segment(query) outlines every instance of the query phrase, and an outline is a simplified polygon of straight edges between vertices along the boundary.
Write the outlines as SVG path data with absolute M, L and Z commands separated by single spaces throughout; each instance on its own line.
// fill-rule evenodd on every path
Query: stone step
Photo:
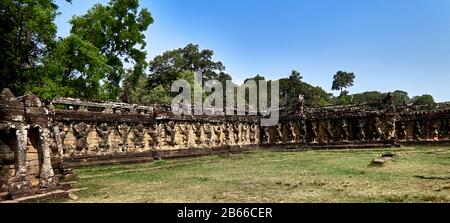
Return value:
M 139 163 L 150 162 L 154 161 L 154 157 L 133 157 L 129 158 L 116 158 L 108 160 L 102 160 L 104 159 L 96 160 L 81 160 L 77 162 L 72 161 L 72 162 L 65 163 L 65 166 L 72 168 L 84 167 L 91 166 L 114 165 L 119 164 L 130 164 Z
M 0 201 L 7 200 L 9 193 L 7 192 L 0 192 Z

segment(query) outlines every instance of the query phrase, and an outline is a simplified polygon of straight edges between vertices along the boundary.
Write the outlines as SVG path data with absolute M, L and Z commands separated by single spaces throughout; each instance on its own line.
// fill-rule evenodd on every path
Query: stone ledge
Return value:
M 53 199 L 69 199 L 69 194 L 72 193 L 84 190 L 87 188 L 82 188 L 82 189 L 62 190 L 57 190 L 41 194 L 33 195 L 19 198 L 12 200 L 0 201 L 0 204 L 5 204 L 24 203 L 37 203 L 48 200 Z

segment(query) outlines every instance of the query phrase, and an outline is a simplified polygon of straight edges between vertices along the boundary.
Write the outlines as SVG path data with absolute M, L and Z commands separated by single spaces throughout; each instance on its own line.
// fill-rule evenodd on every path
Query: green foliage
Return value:
M 394 91 L 392 95 L 393 95 L 394 103 L 395 106 L 399 106 L 409 104 L 411 103 L 411 99 L 408 94 L 407 92 L 399 90 L 395 90 L 397 91 Z
M 170 91 L 169 93 L 162 85 L 159 85 L 149 91 L 148 95 L 145 96 L 146 101 L 148 101 L 148 103 L 171 104 L 172 98 L 170 95 Z
M 387 93 L 383 93 L 376 91 L 367 91 L 369 92 L 364 92 L 351 95 L 345 95 L 337 97 L 333 99 L 333 104 L 336 105 L 363 104 L 369 103 L 380 103 L 387 95 Z M 401 106 L 407 104 L 409 104 L 411 101 L 410 97 L 409 97 L 407 92 L 397 90 L 393 92 L 392 93 L 395 107 L 396 106 Z
M 433 105 L 435 104 L 435 100 L 434 99 L 431 95 L 425 94 L 426 95 L 418 96 L 413 97 L 412 101 L 413 105 Z
M 195 72 L 200 71 L 202 74 L 204 79 L 213 79 L 226 78 L 226 74 L 222 73 L 225 69 L 225 68 L 221 62 L 212 61 L 213 51 L 208 49 L 199 51 L 199 45 L 189 44 L 186 47 L 166 52 L 161 55 L 155 57 L 149 64 L 151 75 L 149 75 L 149 87 L 151 88 L 155 86 L 162 85 L 169 90 L 172 84 L 177 78 L 179 74 L 185 71 L 193 71 Z
M 349 92 L 346 92 L 343 90 L 354 85 L 354 81 L 355 77 L 354 73 L 340 71 L 339 70 L 335 76 L 334 75 L 333 81 L 332 90 L 337 90 L 341 91 L 341 96 L 345 95 Z
M 120 85 L 125 75 L 125 70 L 124 65 L 132 63 L 134 66 L 131 73 L 130 84 L 134 87 L 147 66 L 145 61 L 146 55 L 144 49 L 146 45 L 144 31 L 146 31 L 149 25 L 153 23 L 153 19 L 150 13 L 147 9 L 139 9 L 139 4 L 138 0 L 112 0 L 106 5 L 97 4 L 84 15 L 72 18 L 70 22 L 72 25 L 71 33 L 81 36 L 100 50 L 101 54 L 105 55 L 107 59 L 107 64 L 112 68 L 106 77 L 105 82 L 105 88 L 109 99 L 117 99 L 120 93 Z
M 35 70 L 54 43 L 54 39 L 57 27 L 54 21 L 57 14 L 57 7 L 53 0 L 0 0 L 0 7 L 0 41 L 0 89 L 7 87 L 11 89 L 15 94 L 20 95 L 25 93 L 25 83 L 29 83 L 29 78 L 35 75 Z
M 322 106 L 326 106 L 331 104 L 331 95 L 324 90 L 320 87 L 315 87 L 309 84 L 302 81 L 302 77 L 299 72 L 294 70 L 288 78 L 284 78 L 279 80 L 280 86 L 280 101 L 282 107 L 289 107 L 289 105 L 295 104 L 297 100 L 299 95 L 303 95 L 305 99 L 305 105 L 313 107 Z
M 27 84 L 27 88 L 42 98 L 52 98 L 61 96 L 88 99 L 97 98 L 101 95 L 100 86 L 100 81 L 111 68 L 106 64 L 107 60 L 105 56 L 101 55 L 98 49 L 89 42 L 76 35 L 73 34 L 57 42 L 54 49 L 51 53 L 44 61 L 43 67 L 39 71 L 39 76 L 34 79 L 31 83 Z

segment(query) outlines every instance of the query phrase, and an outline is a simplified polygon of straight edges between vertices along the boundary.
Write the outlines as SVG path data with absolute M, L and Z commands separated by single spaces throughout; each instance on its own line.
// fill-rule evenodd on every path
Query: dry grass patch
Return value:
M 450 202 L 450 147 L 408 147 L 398 148 L 363 150 L 332 150 L 284 152 L 267 150 L 257 150 L 250 153 L 224 156 L 213 156 L 182 160 L 161 161 L 143 164 L 105 167 L 85 168 L 76 170 L 80 178 L 76 187 L 89 188 L 76 194 L 81 198 L 75 202 L 274 202 Z M 393 152 L 398 156 L 381 167 L 369 167 L 371 160 L 380 156 L 384 152 Z

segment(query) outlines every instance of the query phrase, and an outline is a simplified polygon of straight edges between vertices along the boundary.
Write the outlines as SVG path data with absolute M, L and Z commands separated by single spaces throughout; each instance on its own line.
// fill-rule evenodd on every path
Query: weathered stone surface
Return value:
M 281 117 L 278 125 L 270 127 L 259 126 L 261 116 L 173 116 L 168 106 L 158 105 L 150 107 L 119 103 L 108 103 L 87 102 L 74 99 L 57 99 L 43 104 L 34 94 L 29 94 L 19 100 L 6 88 L 0 95 L 0 192 L 7 191 L 17 194 L 30 192 L 34 187 L 49 188 L 58 187 L 58 179 L 73 173 L 67 167 L 121 163 L 144 162 L 162 158 L 174 158 L 221 153 L 229 153 L 260 146 L 265 147 L 296 148 L 300 147 L 319 148 L 356 148 L 390 146 L 401 144 L 431 144 L 450 143 L 450 103 L 443 103 L 433 107 L 415 106 L 394 107 L 390 96 L 381 103 L 352 106 L 340 106 L 320 108 L 305 108 L 301 96 L 298 102 L 280 110 Z M 384 163 L 387 156 L 375 161 Z

